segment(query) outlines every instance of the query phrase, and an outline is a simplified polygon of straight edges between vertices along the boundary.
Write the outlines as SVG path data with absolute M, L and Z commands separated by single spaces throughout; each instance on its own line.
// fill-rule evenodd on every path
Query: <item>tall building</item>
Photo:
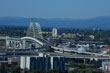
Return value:
M 41 29 L 40 24 L 35 22 L 31 22 L 28 28 L 27 32 L 27 36 L 32 37 L 37 39 L 40 38 L 38 39 L 43 39 L 42 35 L 41 31 L 42 33 Z
M 109 73 L 110 73 L 110 61 L 103 61 L 102 64 L 102 70 L 105 71 L 109 71 Z
M 55 69 L 59 68 L 63 73 L 65 70 L 65 57 L 61 56 L 49 56 L 43 53 L 40 53 L 39 56 L 22 56 L 21 58 L 20 65 L 21 69 L 25 69 L 26 68 L 31 71 L 36 70 L 42 70 L 46 71 L 50 69 Z
M 57 37 L 57 30 L 58 29 L 54 28 L 52 30 L 52 35 L 53 37 Z

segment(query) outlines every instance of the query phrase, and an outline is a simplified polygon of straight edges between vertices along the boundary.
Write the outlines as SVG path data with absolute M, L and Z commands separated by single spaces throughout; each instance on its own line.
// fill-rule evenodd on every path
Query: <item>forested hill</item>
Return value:
M 94 18 L 86 19 L 75 19 L 61 18 L 52 18 L 48 19 L 40 18 L 31 18 L 17 17 L 12 17 L 8 16 L 10 17 L 0 17 L 0 25 L 3 26 L 28 26 L 30 22 L 31 21 L 38 22 L 42 25 L 40 26 L 46 28 L 51 28 L 55 27 L 60 28 L 68 28 L 83 29 L 90 29 L 97 28 L 105 30 L 110 30 L 110 16 L 102 16 Z

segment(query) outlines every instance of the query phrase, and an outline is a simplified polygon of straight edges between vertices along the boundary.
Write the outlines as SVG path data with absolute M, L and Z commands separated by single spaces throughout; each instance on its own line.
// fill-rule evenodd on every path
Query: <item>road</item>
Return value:
M 34 50 L 20 51 L 11 50 L 9 51 L 0 51 L 0 55 L 3 56 L 34 56 L 39 54 L 40 53 L 46 53 L 52 56 L 65 56 L 67 58 L 76 58 L 89 59 L 94 58 L 99 59 L 110 60 L 110 56 L 100 56 L 88 55 L 76 54 L 68 53 L 64 52 L 66 53 L 62 53 L 48 52 L 39 52 Z

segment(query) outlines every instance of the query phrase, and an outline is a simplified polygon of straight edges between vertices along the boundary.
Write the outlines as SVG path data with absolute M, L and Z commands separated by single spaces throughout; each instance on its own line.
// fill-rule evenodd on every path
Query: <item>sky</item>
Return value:
M 82 18 L 89 18 L 101 16 L 110 16 L 110 0 L 0 0 L 0 17 L 7 16 L 11 16 L 28 17 L 45 18 L 73 18 L 77 19 Z

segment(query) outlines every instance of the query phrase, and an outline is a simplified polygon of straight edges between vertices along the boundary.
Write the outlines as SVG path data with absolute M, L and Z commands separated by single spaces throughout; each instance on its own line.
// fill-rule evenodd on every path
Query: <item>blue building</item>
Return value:
M 22 56 L 20 61 L 20 65 L 21 69 L 25 69 L 26 68 L 31 71 L 36 70 L 42 70 L 46 71 L 50 69 L 55 69 L 59 68 L 63 73 L 65 70 L 65 57 L 61 56 L 50 56 L 43 53 L 40 53 L 39 56 Z

